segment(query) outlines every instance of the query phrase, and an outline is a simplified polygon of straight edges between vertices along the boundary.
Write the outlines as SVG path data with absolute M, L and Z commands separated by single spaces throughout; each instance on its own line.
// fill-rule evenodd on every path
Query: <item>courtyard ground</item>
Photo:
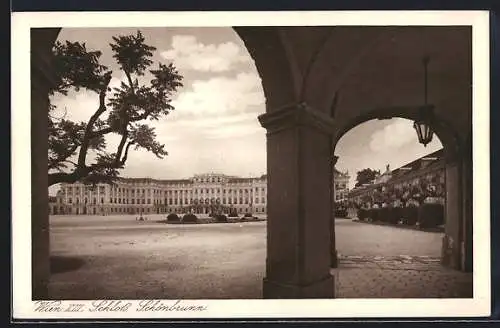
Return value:
M 217 299 L 262 298 L 262 280 L 265 274 L 266 222 L 258 222 L 181 225 L 158 223 L 163 217 L 154 214 L 146 221 L 136 221 L 134 216 L 51 216 L 51 235 L 52 273 L 49 290 L 52 299 Z M 344 298 L 403 297 L 472 297 L 472 275 L 444 268 L 439 263 L 441 240 L 442 234 L 355 223 L 346 219 L 337 219 L 336 224 L 337 247 L 340 257 L 339 268 L 334 270 L 336 297 Z

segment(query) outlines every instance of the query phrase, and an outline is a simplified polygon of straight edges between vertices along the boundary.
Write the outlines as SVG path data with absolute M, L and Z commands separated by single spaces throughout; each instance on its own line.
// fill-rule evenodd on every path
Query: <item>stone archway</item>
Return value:
M 444 150 L 446 183 L 445 228 L 445 233 L 442 244 L 442 263 L 452 268 L 467 271 L 472 269 L 472 235 L 471 214 L 472 207 L 470 203 L 472 198 L 471 191 L 472 176 L 471 165 L 467 166 L 472 158 L 472 143 L 466 144 L 461 143 L 459 134 L 451 128 L 451 124 L 439 116 L 434 116 L 432 127 L 442 143 Z M 389 107 L 370 110 L 350 121 L 334 136 L 334 148 L 343 135 L 356 126 L 373 119 L 389 119 L 398 117 L 414 121 L 418 116 L 418 107 Z M 333 232 L 332 245 L 332 250 L 335 250 L 335 241 Z M 462 185 L 469 182 L 470 186 Z M 336 257 L 335 252 L 332 257 Z
M 57 28 L 31 29 L 31 85 L 32 99 L 31 106 L 32 146 L 34 150 L 32 154 L 32 184 L 33 188 L 32 225 L 33 287 L 32 294 L 35 299 L 45 298 L 48 292 L 47 288 L 50 276 L 49 261 L 50 254 L 48 216 L 43 214 L 39 209 L 48 203 L 47 180 L 47 144 L 44 139 L 47 134 L 46 117 L 48 109 L 48 86 L 53 84 L 51 65 L 51 49 L 61 29 Z M 267 111 L 272 111 L 296 102 L 295 80 L 290 70 L 286 51 L 281 41 L 282 39 L 276 28 L 238 27 L 234 29 L 242 39 L 255 62 L 258 71 L 262 79 Z M 268 261 L 268 282 L 277 280 L 288 281 L 281 276 L 276 276 L 274 268 L 278 266 L 275 261 Z M 294 269 L 286 275 L 292 277 L 296 286 L 303 284 L 299 278 L 294 278 L 296 270 Z M 286 187 L 271 183 L 274 193 L 280 193 L 278 189 Z M 276 257 L 275 251 L 268 253 L 268 259 Z M 334 290 L 327 288 L 327 296 L 332 296 Z M 279 243 L 278 239 L 273 237 L 270 244 Z M 270 297 L 274 295 L 282 297 L 275 292 L 265 294 Z M 297 258 L 298 254 L 292 254 L 287 257 Z M 287 297 L 300 295 L 294 292 Z M 328 268 L 324 267 L 324 273 L 328 273 Z

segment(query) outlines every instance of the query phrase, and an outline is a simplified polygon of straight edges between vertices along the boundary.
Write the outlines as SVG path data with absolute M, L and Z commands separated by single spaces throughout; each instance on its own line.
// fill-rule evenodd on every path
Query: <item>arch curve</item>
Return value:
M 394 107 L 387 107 L 374 109 L 367 111 L 363 114 L 355 117 L 339 127 L 334 135 L 333 141 L 334 149 L 341 137 L 353 128 L 365 122 L 376 119 L 381 119 L 402 118 L 410 120 L 415 120 L 418 116 L 419 107 L 406 107 L 396 106 Z M 440 140 L 443 146 L 446 159 L 455 159 L 459 153 L 461 148 L 461 143 L 457 132 L 441 117 L 435 112 L 431 127 Z
M 266 100 L 266 110 L 269 111 L 283 107 L 291 103 L 296 103 L 298 98 L 296 90 L 296 80 L 293 76 L 287 52 L 283 44 L 283 41 L 276 27 L 260 27 L 233 27 L 233 29 L 242 40 L 248 52 L 254 61 L 258 72 L 261 78 Z

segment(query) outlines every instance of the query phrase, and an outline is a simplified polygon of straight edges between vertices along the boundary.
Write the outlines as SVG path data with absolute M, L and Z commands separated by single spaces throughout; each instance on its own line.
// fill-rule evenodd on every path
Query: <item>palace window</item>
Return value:
M 68 204 L 69 202 L 71 205 L 72 201 L 72 198 L 69 198 L 68 200 Z
M 135 204 L 135 199 L 132 199 L 131 202 L 133 204 Z
M 262 197 L 261 199 L 262 203 L 265 203 L 265 197 Z
M 257 205 L 258 201 L 258 197 L 255 197 L 255 202 Z
M 104 202 L 104 198 L 101 198 L 101 204 L 105 203 Z

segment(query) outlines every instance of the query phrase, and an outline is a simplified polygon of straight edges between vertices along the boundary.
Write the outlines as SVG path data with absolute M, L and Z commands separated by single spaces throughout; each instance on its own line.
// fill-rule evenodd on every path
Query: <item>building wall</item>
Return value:
M 242 178 L 232 177 L 220 174 L 202 174 L 183 180 L 161 180 L 134 178 L 120 178 L 114 185 L 104 184 L 99 184 L 94 187 L 80 183 L 63 184 L 57 198 L 60 203 L 58 214 L 80 214 L 103 215 L 136 214 L 143 213 L 147 214 L 178 213 L 194 212 L 208 214 L 212 205 L 221 205 L 227 213 L 230 209 L 239 213 L 267 214 L 267 180 L 265 176 L 254 178 Z M 50 214 L 55 214 L 51 206 Z
M 398 199 L 412 199 L 412 195 L 419 194 L 428 195 L 427 200 L 445 205 L 447 200 L 446 193 L 446 186 L 445 165 L 444 160 L 438 157 L 434 159 L 432 163 L 424 158 L 419 159 L 413 163 L 420 162 L 418 168 L 399 175 L 394 173 L 402 168 L 394 170 L 390 179 L 369 185 L 353 189 L 348 196 L 348 201 L 358 206 L 369 207 L 375 203 L 380 203 L 379 198 Z
M 334 178 L 334 202 L 337 203 L 341 203 L 347 201 L 349 192 L 349 183 L 350 177 L 348 173 L 346 172 L 343 173 L 336 170 L 335 169 Z

